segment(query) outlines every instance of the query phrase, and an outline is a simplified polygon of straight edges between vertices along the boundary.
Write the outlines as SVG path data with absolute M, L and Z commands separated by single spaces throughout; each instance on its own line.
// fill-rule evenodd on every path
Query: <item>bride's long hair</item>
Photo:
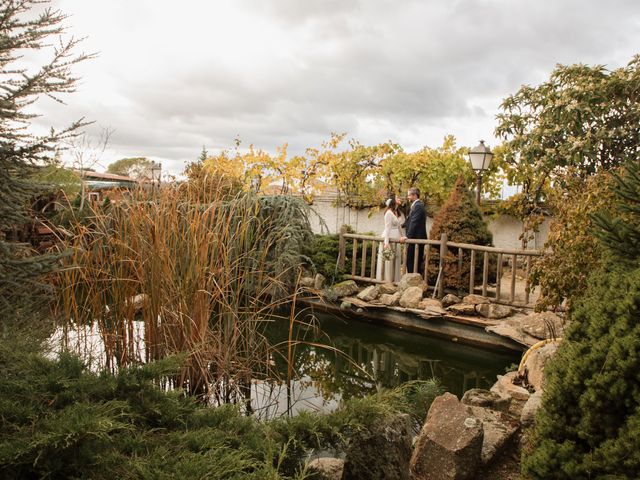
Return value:
M 395 194 L 393 194 L 387 198 L 385 202 L 386 209 L 392 211 L 396 217 L 399 217 L 401 212 L 399 210 Z

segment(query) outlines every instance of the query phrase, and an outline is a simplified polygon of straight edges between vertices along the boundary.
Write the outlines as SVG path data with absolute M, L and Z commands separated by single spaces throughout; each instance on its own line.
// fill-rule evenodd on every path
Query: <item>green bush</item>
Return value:
M 459 177 L 448 199 L 436 216 L 428 237 L 436 240 L 440 239 L 442 233 L 446 233 L 449 242 L 474 244 L 488 246 L 492 245 L 492 235 L 482 217 L 480 210 L 468 190 L 463 178 Z M 443 275 L 445 288 L 460 290 L 468 289 L 470 269 L 469 251 L 465 251 L 461 269 L 458 268 L 458 249 L 450 248 L 446 257 Z M 438 274 L 439 252 L 430 256 L 429 274 L 431 285 L 435 282 Z M 476 267 L 475 278 L 480 278 L 482 274 L 482 262 L 476 259 Z M 490 271 L 492 275 L 491 281 L 495 281 L 495 260 Z
M 523 453 L 522 472 L 536 479 L 640 478 L 640 348 L 640 248 L 640 167 L 636 164 L 628 166 L 626 174 L 617 177 L 618 186 L 615 190 L 617 207 L 613 211 L 622 211 L 630 217 L 612 217 L 611 211 L 592 217 L 600 229 L 595 235 L 603 240 L 603 265 L 591 273 L 584 294 L 576 300 L 571 312 L 571 326 L 556 356 L 546 370 L 546 384 L 541 411 L 538 416 L 530 447 Z
M 347 402 L 332 414 L 305 413 L 264 422 L 245 416 L 236 406 L 207 407 L 179 391 L 167 391 L 158 387 L 179 369 L 181 358 L 173 358 L 120 371 L 117 375 L 92 373 L 77 357 L 67 354 L 51 360 L 8 344 L 0 339 L 0 457 L 0 478 L 22 479 L 33 478 L 153 479 L 196 478 L 221 479 L 274 479 L 304 478 L 304 462 L 310 450 L 331 448 L 344 449 L 352 433 L 372 428 L 382 417 L 400 412 L 424 414 L 440 388 L 435 382 L 419 382 L 371 397 Z
M 351 256 L 348 251 L 344 269 L 340 269 L 337 264 L 339 249 L 339 235 L 335 234 L 322 235 L 320 234 L 315 234 L 313 240 L 304 252 L 311 262 L 311 267 L 318 273 L 322 274 L 327 280 L 327 284 L 333 284 L 341 281 L 345 279 L 345 274 L 351 271 Z M 360 268 L 361 257 L 358 257 L 358 261 L 357 268 Z M 354 233 L 353 229 L 348 227 L 347 232 Z M 351 243 L 347 242 L 348 246 Z
M 572 315 L 572 325 L 552 364 L 546 370 L 547 377 L 542 410 L 538 417 L 533 441 L 535 448 L 523 456 L 523 472 L 537 479 L 555 479 L 600 478 L 640 478 L 640 366 L 640 268 L 627 273 L 619 268 L 603 268 L 593 274 L 584 298 L 578 302 Z

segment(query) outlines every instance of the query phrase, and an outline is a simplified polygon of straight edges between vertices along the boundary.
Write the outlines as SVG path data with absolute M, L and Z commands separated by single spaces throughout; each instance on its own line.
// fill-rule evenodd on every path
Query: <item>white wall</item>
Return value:
M 384 230 L 383 210 L 376 211 L 369 209 L 356 209 L 336 205 L 336 197 L 328 195 L 315 198 L 312 208 L 319 216 L 312 215 L 311 222 L 314 233 L 328 233 L 322 231 L 318 217 L 323 218 L 329 233 L 338 233 L 342 224 L 350 225 L 357 233 L 372 233 L 378 235 Z M 493 235 L 493 245 L 499 248 L 512 249 L 520 249 L 522 245 L 519 237 L 522 232 L 522 222 L 513 217 L 502 215 L 500 216 L 487 218 L 488 227 Z M 547 216 L 533 239 L 527 246 L 528 249 L 542 249 L 547 238 L 551 219 Z M 427 231 L 429 231 L 434 219 L 430 217 L 427 220 Z

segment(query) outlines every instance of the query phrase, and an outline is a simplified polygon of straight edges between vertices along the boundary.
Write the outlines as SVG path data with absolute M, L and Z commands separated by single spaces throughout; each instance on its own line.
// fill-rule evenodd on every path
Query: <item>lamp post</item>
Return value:
M 481 199 L 482 179 L 483 172 L 489 168 L 493 155 L 489 148 L 484 144 L 484 140 L 480 140 L 480 144 L 469 151 L 469 161 L 473 170 L 476 174 L 477 179 L 476 194 L 476 201 L 479 206 Z
M 161 178 L 162 167 L 161 163 L 152 162 L 150 169 L 151 173 L 152 188 L 155 192 L 156 184 L 159 190 Z

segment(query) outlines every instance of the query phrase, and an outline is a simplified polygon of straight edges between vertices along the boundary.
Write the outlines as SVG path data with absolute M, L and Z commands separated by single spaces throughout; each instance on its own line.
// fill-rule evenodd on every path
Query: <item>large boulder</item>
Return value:
M 549 343 L 541 347 L 531 351 L 525 363 L 524 368 L 528 384 L 532 386 L 537 391 L 543 389 L 544 385 L 544 372 L 548 361 L 556 354 L 558 347 L 557 343 Z
M 357 298 L 366 302 L 370 302 L 374 300 L 378 297 L 379 293 L 379 287 L 371 285 L 367 287 L 357 294 Z
M 344 466 L 344 460 L 339 458 L 329 457 L 321 457 L 311 460 L 308 464 L 308 469 L 318 472 L 323 480 L 339 480 L 342 478 Z
M 401 296 L 401 292 L 397 292 L 393 294 L 382 294 L 378 299 L 379 302 L 384 305 L 389 306 L 394 306 L 398 305 Z
M 526 333 L 522 329 L 522 323 L 526 316 L 517 314 L 505 319 L 496 325 L 486 326 L 486 330 L 493 333 L 510 338 L 528 347 L 532 346 L 539 341 L 539 339 Z
M 354 280 L 347 280 L 334 285 L 330 289 L 334 296 L 338 298 L 352 295 L 358 292 L 358 287 Z
M 563 337 L 564 331 L 564 320 L 553 312 L 539 312 L 537 313 L 533 313 L 525 317 L 521 323 L 522 332 L 538 339 L 557 338 Z
M 429 410 L 426 421 L 416 440 L 413 455 L 411 459 L 411 470 L 412 478 L 416 480 L 435 480 L 454 479 L 459 480 L 472 479 L 480 464 L 483 439 L 483 430 L 481 421 L 476 418 L 469 407 L 459 402 L 456 396 L 449 393 L 444 394 L 435 399 Z
M 398 291 L 398 287 L 392 283 L 387 283 L 383 284 L 379 284 L 379 290 L 380 294 L 388 294 L 392 295 Z
M 493 319 L 500 319 L 505 318 L 511 315 L 515 311 L 511 307 L 504 305 L 488 303 L 484 303 L 480 304 L 476 304 L 475 308 L 477 313 L 482 316 L 486 318 Z
M 518 429 L 519 425 L 518 419 L 511 416 L 503 412 L 488 409 L 481 407 L 473 406 L 471 409 L 475 417 L 482 422 L 483 434 L 483 438 L 481 454 L 481 461 L 484 466 L 490 463 L 498 454 L 502 452 L 504 447 L 514 435 Z
M 510 372 L 504 375 L 498 375 L 498 379 L 495 384 L 491 387 L 490 391 L 494 392 L 500 395 L 510 397 L 514 400 L 521 402 L 526 402 L 530 396 L 530 392 L 525 388 L 514 383 L 518 376 L 517 372 Z
M 409 480 L 409 465 L 412 450 L 411 445 L 411 421 L 409 415 L 399 415 L 379 422 L 371 431 L 366 429 L 357 431 L 353 434 L 346 454 L 342 479 L 347 480 L 376 479 Z
M 417 309 L 422 299 L 423 291 L 422 287 L 414 286 L 415 287 L 410 287 L 403 291 L 399 300 L 400 306 L 407 308 Z
M 426 286 L 422 276 L 418 273 L 408 273 L 403 275 L 398 285 L 398 291 L 403 292 L 411 287 L 420 287 L 424 290 Z
M 511 397 L 502 395 L 498 393 L 483 389 L 475 388 L 477 389 L 471 389 L 465 392 L 461 401 L 464 404 L 471 406 L 480 407 L 496 411 L 507 412 L 511 401 Z
M 543 391 L 539 390 L 532 394 L 523 406 L 520 418 L 520 422 L 523 427 L 528 427 L 532 426 L 535 422 L 535 417 L 542 403 L 542 397 Z

